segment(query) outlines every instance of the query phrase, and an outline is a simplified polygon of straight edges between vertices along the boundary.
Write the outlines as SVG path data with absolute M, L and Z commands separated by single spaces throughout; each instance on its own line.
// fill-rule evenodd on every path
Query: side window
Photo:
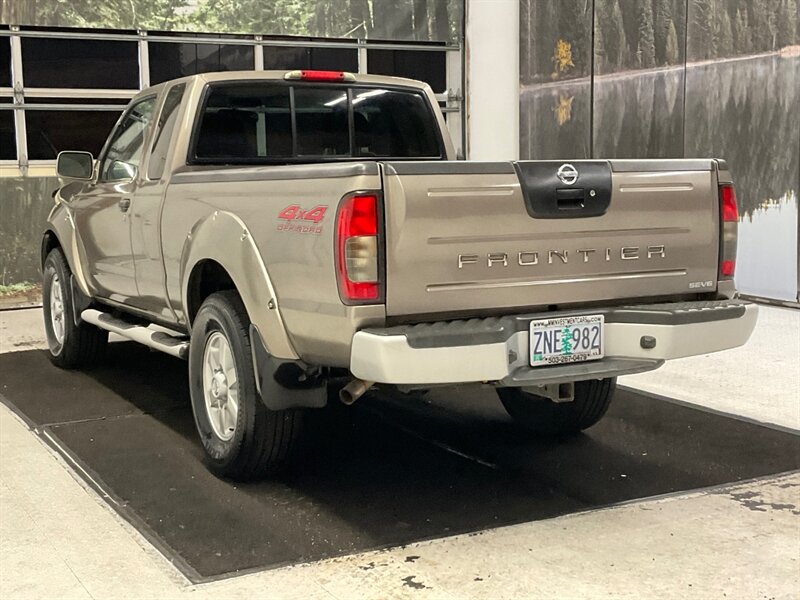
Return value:
M 177 119 L 186 84 L 182 83 L 170 88 L 166 96 L 157 125 L 153 146 L 149 161 L 147 175 L 150 180 L 159 180 L 163 175 L 170 143 Z
M 100 167 L 100 181 L 118 181 L 131 179 L 136 176 L 143 153 L 144 145 L 155 102 L 155 96 L 143 100 L 132 106 L 125 114 L 122 120 L 112 135 L 111 142 Z

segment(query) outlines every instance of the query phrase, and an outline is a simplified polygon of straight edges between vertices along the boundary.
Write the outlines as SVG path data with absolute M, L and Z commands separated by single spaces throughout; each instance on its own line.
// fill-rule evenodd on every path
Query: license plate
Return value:
M 604 319 L 603 315 L 589 315 L 538 320 L 530 322 L 530 366 L 557 365 L 599 359 L 603 357 L 603 339 Z

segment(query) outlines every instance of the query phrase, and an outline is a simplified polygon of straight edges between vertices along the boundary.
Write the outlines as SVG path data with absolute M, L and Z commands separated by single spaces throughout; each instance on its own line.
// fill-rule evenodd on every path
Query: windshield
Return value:
M 202 108 L 192 156 L 193 162 L 233 164 L 308 162 L 356 158 L 423 158 L 438 159 L 444 156 L 438 132 L 438 125 L 427 99 L 422 93 L 411 90 L 362 86 L 342 86 L 248 82 L 211 85 Z

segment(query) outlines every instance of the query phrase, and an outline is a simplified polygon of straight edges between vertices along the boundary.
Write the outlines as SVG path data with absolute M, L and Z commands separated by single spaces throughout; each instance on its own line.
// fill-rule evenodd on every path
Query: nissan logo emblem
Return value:
M 557 176 L 561 182 L 567 185 L 571 185 L 575 183 L 578 177 L 578 173 L 575 167 L 572 164 L 566 163 L 560 166 L 557 172 Z

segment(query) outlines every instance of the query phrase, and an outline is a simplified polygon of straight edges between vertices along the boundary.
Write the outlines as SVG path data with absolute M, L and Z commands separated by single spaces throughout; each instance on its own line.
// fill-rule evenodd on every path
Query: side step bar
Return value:
M 81 319 L 98 327 L 154 349 L 182 359 L 187 359 L 190 342 L 184 338 L 179 338 L 161 331 L 154 331 L 146 327 L 130 323 L 106 313 L 93 309 L 87 309 L 81 312 Z

